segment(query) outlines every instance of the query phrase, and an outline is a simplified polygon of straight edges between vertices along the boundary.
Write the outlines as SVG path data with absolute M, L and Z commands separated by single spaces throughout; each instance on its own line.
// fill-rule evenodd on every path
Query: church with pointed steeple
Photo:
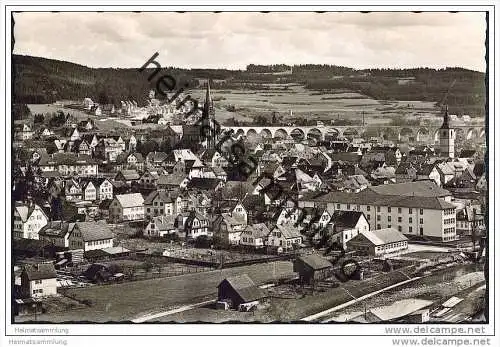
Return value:
M 454 158 L 455 152 L 455 136 L 456 134 L 454 129 L 450 127 L 449 120 L 448 110 L 448 106 L 446 106 L 444 115 L 443 119 L 443 123 L 439 130 L 439 140 L 440 156 L 450 158 Z
M 217 135 L 215 129 L 216 131 L 215 115 L 215 111 L 211 94 L 210 87 L 210 83 L 208 79 L 207 84 L 205 100 L 202 113 L 202 118 L 209 120 L 202 123 L 205 124 L 209 124 L 211 130 L 207 137 L 207 149 L 215 149 Z

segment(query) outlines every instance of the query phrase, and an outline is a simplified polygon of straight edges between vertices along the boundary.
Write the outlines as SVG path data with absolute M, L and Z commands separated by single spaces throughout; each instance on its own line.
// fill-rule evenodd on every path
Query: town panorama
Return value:
M 354 68 L 332 64 L 248 64 L 244 69 L 167 67 L 166 55 L 151 50 L 134 68 L 92 68 L 71 62 L 21 54 L 13 54 L 12 155 L 12 322 L 60 323 L 101 322 L 167 323 L 290 322 L 335 323 L 456 323 L 487 322 L 487 197 L 485 73 L 465 68 Z

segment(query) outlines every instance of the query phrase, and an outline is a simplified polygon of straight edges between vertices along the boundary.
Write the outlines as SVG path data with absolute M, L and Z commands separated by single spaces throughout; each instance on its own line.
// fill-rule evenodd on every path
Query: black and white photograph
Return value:
M 372 7 L 333 8 L 293 7 L 287 9 L 241 7 L 151 8 L 139 4 L 125 7 L 5 6 L 5 167 L 6 331 L 9 345 L 25 344 L 37 327 L 44 326 L 45 345 L 61 345 L 73 334 L 213 334 L 356 335 L 390 336 L 383 345 L 495 345 L 494 337 L 494 128 L 494 6 L 442 6 L 425 10 L 408 6 L 379 9 Z M 84 345 L 84 336 L 74 345 Z

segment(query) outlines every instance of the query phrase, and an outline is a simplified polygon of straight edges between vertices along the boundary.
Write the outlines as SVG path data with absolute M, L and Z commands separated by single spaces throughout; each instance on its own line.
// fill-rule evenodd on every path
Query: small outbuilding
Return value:
M 311 284 L 315 281 L 320 280 L 324 280 L 332 275 L 333 265 L 326 259 L 314 254 L 311 255 L 298 257 L 293 264 L 293 271 L 298 273 L 300 282 L 303 283 Z
M 242 305 L 257 305 L 261 299 L 265 298 L 266 294 L 264 290 L 255 285 L 254 281 L 246 274 L 225 278 L 218 286 L 218 302 L 228 302 L 231 308 L 238 308 Z

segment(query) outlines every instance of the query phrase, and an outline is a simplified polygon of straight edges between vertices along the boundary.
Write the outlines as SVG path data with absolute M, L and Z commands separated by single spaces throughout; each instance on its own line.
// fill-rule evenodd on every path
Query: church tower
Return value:
M 443 157 L 454 158 L 455 146 L 455 133 L 454 129 L 450 128 L 449 121 L 448 110 L 448 106 L 446 106 L 444 116 L 443 123 L 439 130 L 440 154 Z
M 206 124 L 210 126 L 210 132 L 207 136 L 207 148 L 211 149 L 215 148 L 216 141 L 216 137 L 215 112 L 212 97 L 211 98 L 210 83 L 207 79 L 207 86 L 205 100 L 202 115 L 203 120 L 204 118 L 203 124 Z

